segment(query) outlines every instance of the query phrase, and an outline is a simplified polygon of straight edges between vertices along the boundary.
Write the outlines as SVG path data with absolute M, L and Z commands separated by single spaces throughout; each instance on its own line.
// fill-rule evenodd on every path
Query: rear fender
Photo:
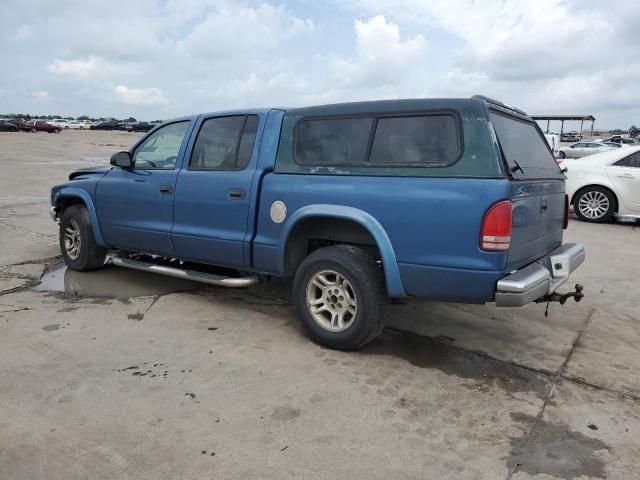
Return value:
M 280 271 L 285 272 L 286 247 L 288 238 L 296 225 L 302 220 L 315 217 L 334 218 L 354 221 L 366 229 L 375 240 L 381 256 L 389 296 L 393 298 L 402 298 L 407 296 L 403 286 L 394 250 L 387 234 L 382 226 L 375 218 L 365 211 L 352 207 L 327 204 L 317 204 L 303 207 L 294 212 L 287 222 L 281 234 L 280 243 Z
M 85 204 L 91 220 L 93 232 L 96 244 L 104 248 L 109 248 L 105 241 L 102 234 L 98 221 L 94 203 L 91 197 L 87 191 L 83 189 L 70 187 L 64 187 L 58 191 L 53 205 L 59 208 L 65 199 L 74 198 L 79 198 Z

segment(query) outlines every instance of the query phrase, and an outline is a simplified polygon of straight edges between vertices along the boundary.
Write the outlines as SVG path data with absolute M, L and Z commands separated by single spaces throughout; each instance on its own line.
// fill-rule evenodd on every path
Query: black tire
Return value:
M 566 158 L 566 156 L 565 152 L 561 151 L 559 153 L 559 158 L 564 159 Z
M 594 223 L 601 223 L 611 221 L 617 208 L 617 200 L 614 194 L 606 188 L 597 186 L 590 186 L 582 189 L 576 193 L 573 203 L 575 215 L 582 221 Z M 602 200 L 606 196 L 606 208 L 603 214 L 595 213 L 590 213 L 589 209 L 584 204 L 589 202 L 590 198 Z M 580 205 L 582 199 L 583 206 Z
M 65 210 L 62 214 L 59 225 L 59 240 L 61 252 L 65 263 L 71 270 L 80 271 L 94 270 L 103 266 L 106 258 L 107 250 L 97 245 L 94 237 L 90 218 L 87 209 L 84 205 L 72 205 Z M 69 248 L 69 244 L 65 240 L 65 234 L 68 228 L 78 232 L 79 242 L 79 247 L 75 253 Z
M 296 271 L 293 288 L 294 303 L 298 317 L 311 338 L 316 342 L 331 349 L 344 350 L 354 350 L 362 347 L 380 335 L 389 316 L 389 301 L 383 271 L 373 257 L 361 249 L 350 245 L 336 245 L 316 250 L 304 259 Z M 307 291 L 313 278 L 323 270 L 329 270 L 337 273 L 347 280 L 350 288 L 355 296 L 355 315 L 350 316 L 349 325 L 342 331 L 329 331 L 314 319 L 307 301 Z M 321 299 L 326 293 L 321 290 Z

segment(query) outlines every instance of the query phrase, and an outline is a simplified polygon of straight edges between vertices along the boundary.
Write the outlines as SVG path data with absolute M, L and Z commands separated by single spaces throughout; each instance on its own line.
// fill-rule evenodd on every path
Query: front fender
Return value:
M 57 208 L 59 208 L 61 201 L 66 198 L 80 198 L 84 203 L 88 211 L 91 221 L 96 244 L 105 248 L 109 248 L 105 241 L 102 234 L 98 221 L 95 206 L 93 200 L 88 192 L 84 189 L 71 187 L 62 187 L 56 192 L 55 196 L 52 200 L 52 204 Z
M 407 297 L 403 286 L 395 254 L 390 239 L 381 224 L 370 214 L 362 210 L 352 207 L 328 204 L 317 204 L 303 207 L 295 211 L 286 223 L 281 233 L 280 244 L 280 271 L 285 272 L 286 247 L 289 236 L 298 222 L 304 219 L 315 217 L 333 218 L 350 220 L 359 224 L 367 230 L 374 238 L 382 258 L 388 294 L 393 298 Z

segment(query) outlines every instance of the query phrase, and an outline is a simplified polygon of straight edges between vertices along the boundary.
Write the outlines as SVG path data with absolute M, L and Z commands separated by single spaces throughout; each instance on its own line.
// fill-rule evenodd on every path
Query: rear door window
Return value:
M 254 115 L 237 115 L 239 116 L 216 117 L 205 120 L 198 134 L 191 156 L 189 170 L 216 170 L 220 171 L 239 170 L 246 168 L 250 161 L 256 136 L 258 121 L 258 117 Z
M 514 178 L 564 178 L 542 134 L 534 122 L 491 111 L 490 118 L 496 132 L 497 138 L 508 166 Z

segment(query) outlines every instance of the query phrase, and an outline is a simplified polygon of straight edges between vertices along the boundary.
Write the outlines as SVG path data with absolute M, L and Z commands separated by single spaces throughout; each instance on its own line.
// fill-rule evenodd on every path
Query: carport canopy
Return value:
M 561 121 L 561 130 L 560 135 L 562 135 L 564 131 L 564 121 L 580 121 L 580 132 L 582 135 L 584 121 L 591 121 L 591 135 L 593 135 L 593 130 L 595 119 L 595 117 L 591 115 L 532 115 L 532 118 L 537 121 L 547 121 L 547 125 L 545 133 L 549 133 L 549 127 L 550 121 Z

